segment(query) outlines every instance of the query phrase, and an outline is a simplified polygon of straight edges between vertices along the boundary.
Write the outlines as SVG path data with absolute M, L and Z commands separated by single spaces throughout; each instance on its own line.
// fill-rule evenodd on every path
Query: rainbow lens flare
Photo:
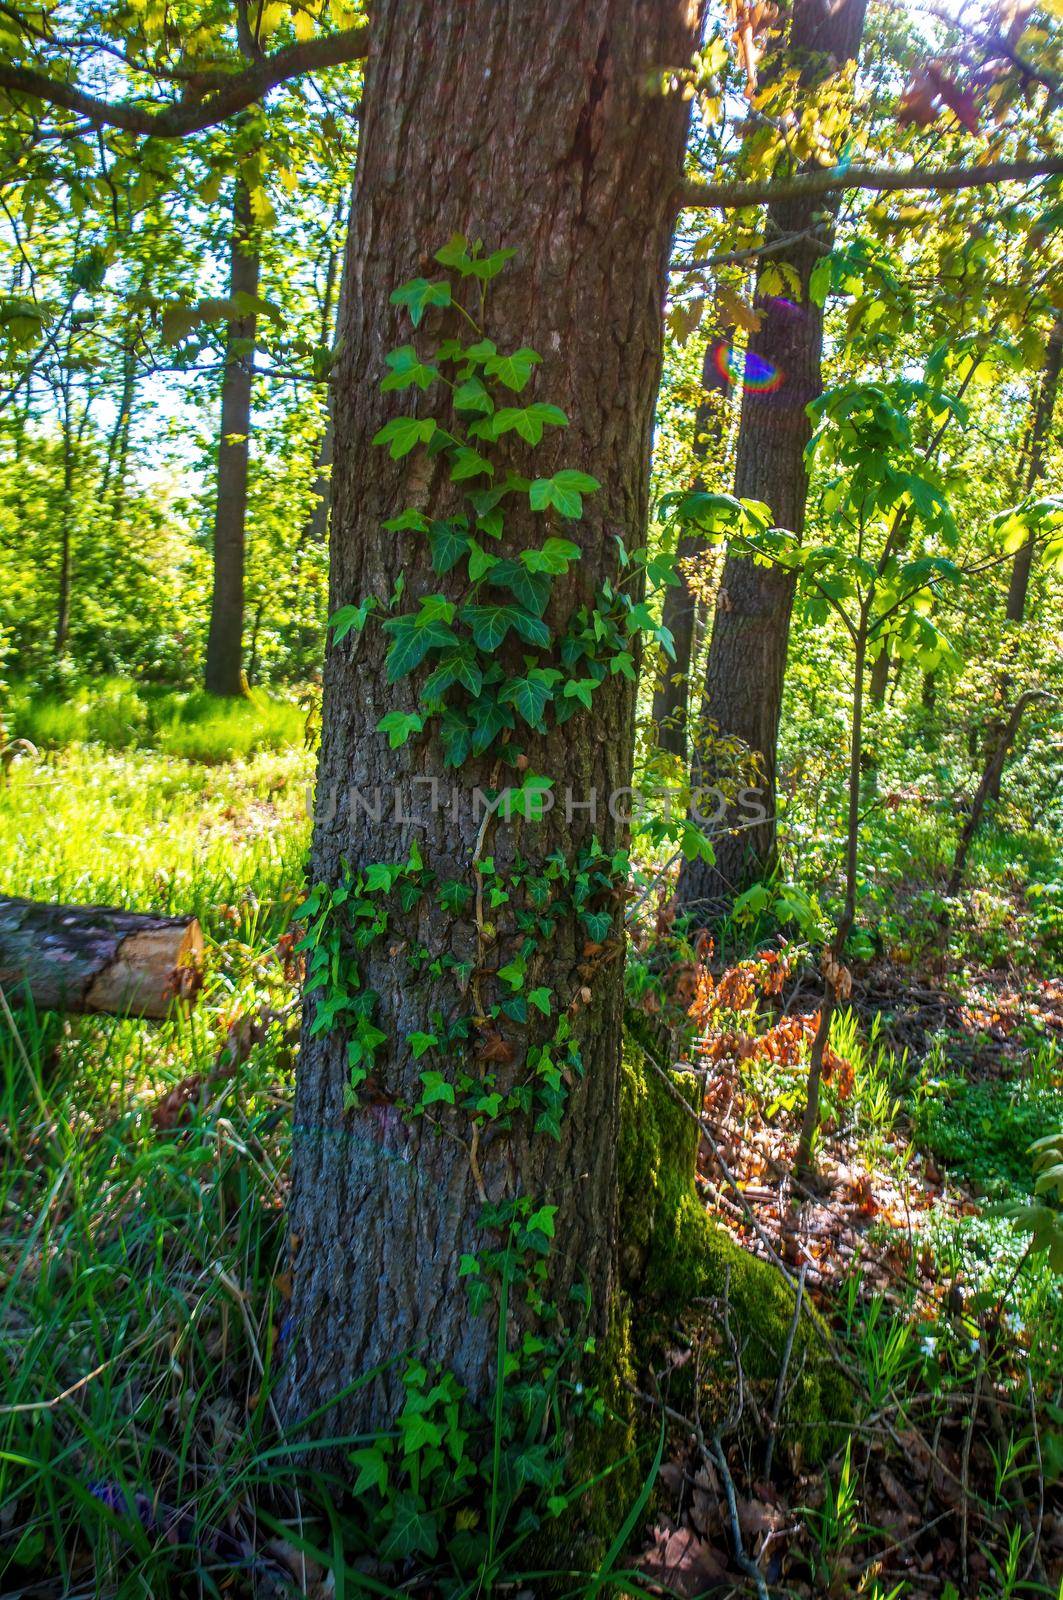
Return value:
M 737 350 L 721 342 L 714 348 L 713 361 L 717 371 L 725 383 L 734 386 L 740 385 L 745 389 L 758 393 L 768 394 L 777 391 L 784 381 L 784 373 L 777 367 L 755 353 Z

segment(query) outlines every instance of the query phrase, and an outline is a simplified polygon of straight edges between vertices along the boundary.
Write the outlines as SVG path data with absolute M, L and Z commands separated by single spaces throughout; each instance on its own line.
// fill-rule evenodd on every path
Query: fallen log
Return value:
M 175 998 L 193 1003 L 200 983 L 200 959 L 204 943 L 199 923 L 194 917 L 167 917 L 109 908 L 58 905 L 0 896 L 0 984 L 13 999 L 26 990 L 38 1008 L 83 1013 L 107 1013 L 157 1019 L 167 1015 Z

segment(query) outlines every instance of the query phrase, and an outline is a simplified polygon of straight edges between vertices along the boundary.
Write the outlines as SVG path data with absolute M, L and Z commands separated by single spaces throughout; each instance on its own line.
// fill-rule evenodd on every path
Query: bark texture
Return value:
M 206 658 L 205 687 L 209 692 L 228 697 L 243 693 L 242 665 L 244 596 L 245 531 L 256 315 L 250 310 L 227 323 L 217 474 L 217 492 L 213 544 L 213 590 Z M 250 196 L 244 179 L 236 177 L 230 255 L 230 299 L 241 295 L 253 298 L 258 294 L 259 258 L 253 241 Z
M 724 566 L 707 662 L 700 716 L 723 736 L 735 736 L 759 756 L 759 789 L 766 820 L 726 832 L 714 841 L 716 863 L 684 862 L 678 886 L 679 905 L 701 924 L 726 911 L 739 891 L 771 869 L 775 854 L 777 740 L 794 589 L 793 577 L 729 552 Z M 735 494 L 767 502 L 777 525 L 803 534 L 808 482 L 803 452 L 812 434 L 806 406 L 821 393 L 822 312 L 807 295 L 810 275 L 831 233 L 837 200 L 790 199 L 768 207 L 765 236 L 769 241 L 793 236 L 791 245 L 771 258 L 797 272 L 799 294 L 758 299 L 762 325 L 749 338 L 748 360 L 775 369 L 777 388 L 744 387 L 735 466 Z M 844 0 L 830 8 L 811 0 L 796 0 L 789 38 L 789 57 L 809 81 L 854 57 L 862 34 L 866 0 Z M 694 788 L 715 782 L 711 758 L 694 764 Z
M 504 352 L 528 344 L 544 357 L 522 399 L 550 399 L 571 419 L 531 455 L 515 441 L 511 460 L 537 476 L 575 465 L 601 480 L 581 522 L 563 527 L 584 549 L 546 616 L 555 633 L 618 567 L 614 534 L 634 545 L 644 539 L 653 408 L 660 370 L 663 292 L 689 110 L 679 94 L 660 93 L 661 72 L 689 60 L 700 33 L 699 7 L 677 0 L 543 0 L 518 8 L 487 0 L 383 0 L 374 6 L 335 386 L 331 602 L 334 607 L 370 593 L 386 597 L 403 571 L 406 606 L 425 593 L 459 589 L 430 571 L 421 541 L 382 532 L 381 522 L 412 503 L 432 515 L 455 507 L 445 470 L 418 451 L 396 464 L 370 440 L 388 418 L 431 403 L 378 393 L 386 352 L 412 336 L 388 294 L 407 278 L 441 275 L 430 256 L 455 231 L 519 253 L 491 289 L 486 330 Z M 396 1111 L 389 1097 L 418 1098 L 420 1068 L 404 1041 L 439 1008 L 449 1015 L 466 1007 L 451 977 L 411 976 L 402 959 L 407 938 L 464 961 L 475 954 L 475 928 L 427 900 L 362 957 L 362 978 L 381 996 L 377 1021 L 389 1038 L 378 1060 L 379 1100 L 344 1113 L 345 1040 L 304 1035 L 296 1097 L 292 1215 L 295 1252 L 288 1415 L 300 1418 L 381 1363 L 394 1363 L 326 1414 L 326 1433 L 388 1423 L 401 1395 L 399 1354 L 416 1346 L 455 1371 L 477 1403 L 492 1390 L 496 1339 L 489 1312 L 472 1318 L 458 1273 L 461 1254 L 491 1246 L 466 1145 Z M 478 825 L 471 790 L 500 780 L 489 759 L 446 770 L 437 735 L 391 751 L 375 726 L 386 710 L 411 707 L 416 689 L 385 682 L 385 639 L 373 628 L 331 650 L 326 667 L 313 880 L 336 883 L 342 862 L 405 861 L 414 838 L 439 879 L 470 879 Z M 480 1146 L 478 1166 L 491 1201 L 527 1194 L 557 1206 L 554 1292 L 585 1280 L 599 1324 L 607 1317 L 613 1269 L 621 1007 L 620 962 L 604 965 L 576 1019 L 586 1074 L 573 1085 L 559 1143 L 522 1125 Z M 524 741 L 533 771 L 555 777 L 559 805 L 535 828 L 498 822 L 490 851 L 504 869 L 518 846 L 533 864 L 560 848 L 567 856 L 596 832 L 607 850 L 624 836 L 606 801 L 630 780 L 635 687 L 618 674 L 596 695 L 593 716 L 578 715 L 547 738 Z M 586 936 L 567 918 L 537 959 L 536 980 L 567 998 L 579 986 Z M 543 524 L 507 505 L 506 550 L 542 542 Z M 452 310 L 427 316 L 418 341 L 471 333 Z M 433 813 L 412 780 L 434 778 L 457 803 Z M 386 800 L 379 824 L 348 802 L 350 785 Z M 597 811 L 565 809 L 565 784 L 581 804 L 597 795 Z M 500 917 L 496 962 L 516 948 Z
M 203 945 L 199 922 L 193 917 L 164 917 L 109 908 L 49 904 L 0 896 L 0 985 L 10 989 L 15 997 L 27 990 L 37 1008 L 85 1013 L 107 1013 L 159 1019 L 167 1015 L 176 997 L 195 999 L 195 976 Z

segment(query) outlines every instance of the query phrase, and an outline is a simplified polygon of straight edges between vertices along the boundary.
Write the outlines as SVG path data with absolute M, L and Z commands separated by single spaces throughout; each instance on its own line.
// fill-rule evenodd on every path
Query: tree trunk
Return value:
M 685 759 L 687 751 L 687 724 L 697 602 L 685 580 L 678 585 L 668 587 L 664 598 L 662 620 L 673 636 L 676 661 L 668 662 L 663 680 L 655 689 L 652 713 L 657 729 L 657 741 L 660 748 Z M 726 390 L 715 368 L 713 357 L 719 343 L 730 343 L 734 333 L 732 328 L 708 343 L 704 358 L 701 381 L 704 394 L 696 412 L 693 454 L 701 463 L 721 454 L 724 431 Z M 688 532 L 680 536 L 676 553 L 682 577 L 682 563 L 696 558 L 706 549 L 705 540 L 698 534 Z M 706 487 L 700 472 L 691 488 L 698 490 Z M 718 397 L 714 405 L 708 398 L 711 393 Z
M 135 348 L 130 344 L 123 352 L 122 386 L 116 418 L 109 441 L 100 489 L 100 502 L 105 503 L 109 500 L 109 511 L 112 530 L 118 531 L 124 508 L 133 411 L 136 392 L 137 369 Z
M 63 383 L 62 461 L 63 467 L 60 524 L 60 551 L 54 653 L 57 659 L 64 655 L 69 637 L 73 575 L 73 490 L 75 451 L 69 369 Z
M 775 859 L 777 742 L 794 586 L 792 576 L 729 552 L 724 566 L 707 661 L 701 717 L 717 727 L 721 736 L 738 738 L 757 755 L 763 822 L 726 832 L 714 841 L 715 863 L 685 862 L 679 876 L 678 904 L 701 925 L 724 912 L 747 884 L 770 871 Z M 766 239 L 795 235 L 793 244 L 771 258 L 797 273 L 799 294 L 760 298 L 761 326 L 750 335 L 747 361 L 764 364 L 777 387 L 744 387 L 736 457 L 735 494 L 768 503 L 776 524 L 802 536 L 808 485 L 804 451 L 812 432 L 806 406 L 821 393 L 822 310 L 808 298 L 809 276 L 823 248 L 808 236 L 817 228 L 825 242 L 831 235 L 837 200 L 782 201 L 767 208 Z M 861 36 L 867 0 L 842 0 L 833 7 L 797 0 L 789 37 L 789 58 L 804 65 L 803 82 L 815 81 L 826 54 L 836 65 L 854 58 Z M 710 754 L 707 763 L 694 762 L 693 788 L 715 783 Z
M 1057 313 L 1047 344 L 1046 360 L 1031 428 L 1025 490 L 1028 495 L 1040 480 L 1044 470 L 1045 447 L 1051 432 L 1063 358 L 1063 313 Z M 1015 553 L 1010 577 L 1006 614 L 1008 622 L 1021 623 L 1024 617 L 1035 548 L 1035 540 L 1031 538 Z
M 547 613 L 555 632 L 619 570 L 614 534 L 634 546 L 644 541 L 653 410 L 661 363 L 663 297 L 689 108 L 682 96 L 648 87 L 691 57 L 700 35 L 699 9 L 683 0 L 544 0 L 518 8 L 480 0 L 379 0 L 373 15 L 335 389 L 331 607 L 371 593 L 386 597 L 404 574 L 406 603 L 454 584 L 430 571 L 422 544 L 381 530 L 383 520 L 416 503 L 430 517 L 453 507 L 453 488 L 420 450 L 394 464 L 372 437 L 411 401 L 378 393 L 387 350 L 410 341 L 409 323 L 389 302 L 390 291 L 414 276 L 439 277 L 431 255 L 454 231 L 518 253 L 491 288 L 486 330 L 504 352 L 529 345 L 544 358 L 523 398 L 557 402 L 570 418 L 535 450 L 533 476 L 576 465 L 601 480 L 580 522 L 563 527 L 584 549 Z M 536 957 L 535 983 L 552 989 L 571 1020 L 585 1070 L 572 1081 L 559 1140 L 534 1131 L 522 1112 L 471 1151 L 462 1135 L 438 1138 L 424 1118 L 405 1117 L 394 1103 L 421 1097 L 420 1068 L 406 1040 L 437 1017 L 470 1015 L 453 973 L 408 968 L 404 951 L 425 945 L 434 959 L 476 960 L 477 924 L 432 903 L 406 914 L 389 902 L 388 933 L 360 956 L 360 982 L 380 996 L 375 1022 L 386 1035 L 373 1071 L 373 1093 L 345 1111 L 346 1043 L 333 1032 L 311 1033 L 317 1006 L 308 998 L 297 1088 L 292 1168 L 295 1253 L 289 1415 L 300 1418 L 382 1363 L 392 1363 L 326 1413 L 327 1433 L 391 1423 L 402 1394 L 400 1354 L 417 1347 L 455 1373 L 477 1405 L 492 1391 L 497 1339 L 490 1310 L 472 1315 L 460 1276 L 462 1256 L 496 1247 L 498 1236 L 477 1223 L 483 1196 L 500 1203 L 524 1195 L 557 1206 L 549 1297 L 563 1307 L 573 1284 L 586 1284 L 599 1328 L 608 1316 L 613 1270 L 622 985 L 619 905 L 604 959 L 588 980 L 587 933 L 569 907 Z M 410 691 L 385 680 L 385 637 L 371 628 L 331 649 L 326 666 L 313 881 L 337 885 L 343 867 L 408 860 L 413 840 L 437 878 L 474 886 L 479 826 L 472 789 L 499 784 L 499 762 L 480 758 L 446 770 L 437 733 L 391 752 L 376 726 L 384 713 L 409 704 Z M 511 871 L 517 846 L 533 873 L 557 850 L 567 859 L 596 835 L 607 853 L 623 842 L 627 828 L 611 814 L 607 798 L 630 782 L 636 687 L 618 672 L 596 692 L 594 710 L 527 744 L 530 771 L 556 777 L 557 806 L 535 826 L 496 820 L 489 848 L 497 870 Z M 497 1071 L 501 1088 L 517 1081 L 530 1034 L 502 1020 L 516 1059 L 489 1069 L 460 1044 L 444 1057 L 447 1070 Z M 520 508 L 506 511 L 505 548 L 541 541 L 542 523 Z M 516 947 L 505 907 L 492 927 L 491 970 Z M 468 340 L 471 332 L 455 312 L 429 314 L 427 332 Z M 442 792 L 438 810 L 411 784 L 435 779 Z M 379 823 L 349 797 L 384 798 Z
M 244 607 L 245 529 L 256 315 L 250 308 L 227 323 L 217 474 L 217 496 L 214 526 L 212 605 L 206 657 L 205 687 L 209 692 L 229 697 L 243 693 L 242 650 Z M 258 297 L 259 257 L 251 236 L 253 222 L 249 191 L 241 176 L 235 182 L 230 259 L 229 297 Z
M 195 999 L 198 961 L 204 946 L 198 921 L 192 917 L 164 917 L 109 908 L 56 905 L 0 896 L 0 986 L 9 989 L 14 1000 L 27 990 L 37 1008 L 83 1013 L 106 1013 L 158 1019 L 167 1015 L 175 998 Z

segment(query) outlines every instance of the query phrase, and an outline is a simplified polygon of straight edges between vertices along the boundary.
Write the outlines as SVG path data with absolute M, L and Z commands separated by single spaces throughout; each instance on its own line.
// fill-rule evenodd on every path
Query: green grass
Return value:
M 128 908 L 198 915 L 208 934 L 267 943 L 285 923 L 292 902 L 301 892 L 309 828 L 304 797 L 311 766 L 303 753 L 264 755 L 243 763 L 212 767 L 150 752 L 117 753 L 76 746 L 35 764 L 17 762 L 0 788 L 0 859 L 4 891 L 46 900 L 123 905 Z
M 306 709 L 290 701 L 274 699 L 256 691 L 245 699 L 223 699 L 198 691 L 189 693 L 151 685 L 139 686 L 123 679 L 109 679 L 82 686 L 61 694 L 12 690 L 6 718 L 13 736 L 25 738 L 43 751 L 93 743 L 115 751 L 137 747 L 208 764 L 221 764 L 264 752 L 303 748 L 306 723 Z

